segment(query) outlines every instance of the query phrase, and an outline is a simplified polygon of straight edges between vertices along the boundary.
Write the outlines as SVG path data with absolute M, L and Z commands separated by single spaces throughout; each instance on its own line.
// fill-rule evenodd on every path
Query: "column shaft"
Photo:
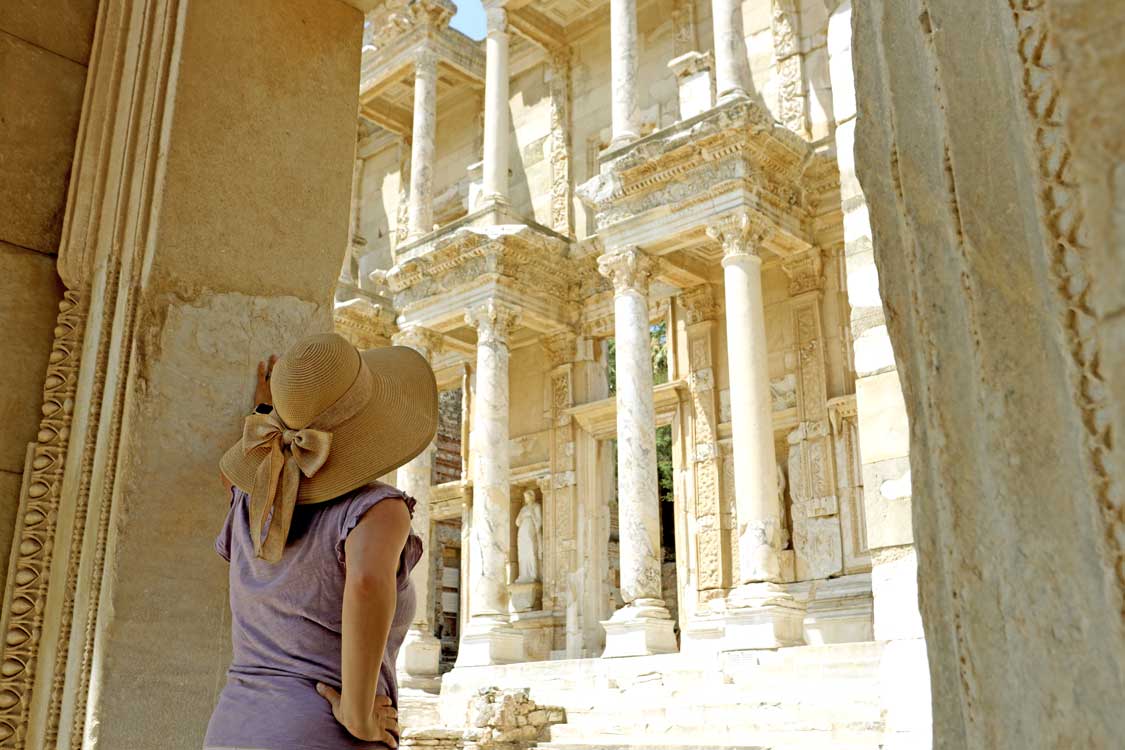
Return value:
M 509 362 L 508 336 L 516 321 L 516 311 L 496 303 L 487 303 L 467 314 L 467 320 L 477 326 L 476 387 L 472 416 L 473 424 L 472 439 L 476 452 L 473 464 L 473 499 L 470 580 L 470 618 L 478 617 L 508 619 L 507 592 L 508 564 L 510 553 Z
M 780 580 L 781 509 L 777 493 L 776 468 L 768 369 L 760 258 L 753 251 L 762 234 L 755 235 L 744 217 L 739 217 L 724 226 L 715 227 L 711 233 L 723 242 L 725 256 L 723 260 L 726 326 L 732 429 L 732 454 L 739 535 L 739 580 L 743 583 Z
M 435 445 L 431 443 L 429 447 L 397 471 L 397 487 L 416 501 L 412 527 L 423 540 L 423 557 L 411 573 L 411 580 L 415 591 L 416 607 L 413 620 L 399 654 L 399 670 L 406 673 L 407 680 L 403 685 L 410 687 L 410 678 L 435 679 L 439 673 L 440 655 L 440 643 L 433 633 L 433 614 L 435 607 L 435 582 L 430 580 L 434 550 L 431 522 L 432 470 Z M 412 347 L 429 360 L 440 350 L 441 336 L 433 331 L 413 326 L 403 330 L 394 337 L 394 344 Z
M 487 8 L 486 13 L 488 28 L 486 40 L 486 64 L 482 203 L 493 202 L 506 202 L 508 197 L 509 140 L 509 39 L 506 10 L 500 6 Z
M 626 656 L 675 651 L 677 646 L 669 613 L 662 598 L 659 497 L 657 483 L 653 382 L 647 294 L 648 280 L 652 271 L 652 260 L 634 247 L 602 255 L 598 260 L 601 273 L 612 279 L 615 289 L 614 307 L 615 313 L 618 494 L 621 590 L 626 605 L 604 624 L 607 635 L 605 656 Z
M 619 146 L 634 140 L 639 136 L 637 89 L 637 53 L 638 49 L 636 13 L 636 0 L 611 0 L 611 79 L 612 101 L 612 146 Z
M 408 237 L 417 238 L 433 230 L 433 168 L 435 152 L 437 80 L 437 57 L 429 50 L 420 50 L 415 61 L 415 76 L 410 190 L 408 213 Z
M 747 98 L 753 90 L 743 28 L 741 0 L 712 0 L 712 11 L 716 74 L 716 91 L 720 103 L 737 97 Z

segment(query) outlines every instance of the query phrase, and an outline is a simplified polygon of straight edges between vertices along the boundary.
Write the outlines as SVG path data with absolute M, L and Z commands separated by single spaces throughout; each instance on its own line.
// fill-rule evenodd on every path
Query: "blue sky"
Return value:
M 451 26 L 474 39 L 482 39 L 485 35 L 485 16 L 481 0 L 452 0 L 457 7 L 457 11 L 451 22 Z

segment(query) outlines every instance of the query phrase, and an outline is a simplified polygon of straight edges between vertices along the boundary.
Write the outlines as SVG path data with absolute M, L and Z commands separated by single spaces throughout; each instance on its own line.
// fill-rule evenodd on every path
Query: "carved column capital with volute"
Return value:
M 417 324 L 407 324 L 392 336 L 392 344 L 400 346 L 407 346 L 417 351 L 428 359 L 441 352 L 443 348 L 444 337 L 439 333 L 433 330 Z
M 724 253 L 724 263 L 733 258 L 760 257 L 760 250 L 763 242 L 772 232 L 772 226 L 766 218 L 756 213 L 748 211 L 739 211 L 717 219 L 708 226 L 706 231 L 709 237 L 722 245 Z
M 478 334 L 478 344 L 500 343 L 507 344 L 511 334 L 519 324 L 521 317 L 521 310 L 516 306 L 494 300 L 488 300 L 467 310 L 465 316 L 465 322 L 476 329 Z
M 636 247 L 626 247 L 612 250 L 598 257 L 598 271 L 612 282 L 616 293 L 620 294 L 630 291 L 635 291 L 643 295 L 647 293 L 649 283 L 656 269 L 656 261 Z

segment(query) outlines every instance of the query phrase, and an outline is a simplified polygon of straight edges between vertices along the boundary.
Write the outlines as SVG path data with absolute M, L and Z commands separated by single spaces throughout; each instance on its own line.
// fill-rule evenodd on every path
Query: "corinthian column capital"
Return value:
M 508 32 L 508 13 L 503 0 L 497 1 L 485 2 L 486 32 L 488 35 L 497 34 L 504 34 Z
M 761 243 L 773 231 L 769 221 L 760 215 L 749 211 L 739 211 L 718 219 L 708 226 L 706 231 L 709 237 L 720 243 L 724 252 L 724 262 L 731 258 L 759 256 Z
M 635 246 L 613 250 L 602 255 L 597 258 L 599 272 L 612 282 L 616 293 L 620 294 L 631 290 L 647 295 L 649 282 L 656 269 L 656 261 Z
M 467 310 L 465 317 L 466 324 L 473 326 L 478 332 L 478 344 L 498 343 L 507 344 L 509 337 L 520 322 L 521 312 L 518 307 L 494 300 L 489 300 Z
M 440 333 L 416 324 L 412 324 L 403 328 L 392 336 L 392 344 L 409 347 L 417 351 L 428 359 L 442 351 L 444 337 Z

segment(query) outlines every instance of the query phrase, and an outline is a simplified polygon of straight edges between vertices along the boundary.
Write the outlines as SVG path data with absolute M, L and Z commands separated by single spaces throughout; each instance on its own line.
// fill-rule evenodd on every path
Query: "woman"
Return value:
M 419 353 L 401 346 L 360 352 L 336 334 L 304 338 L 275 363 L 259 365 L 259 403 L 245 421 L 242 439 L 225 454 L 219 466 L 231 490 L 231 508 L 215 547 L 230 564 L 233 660 L 204 742 L 206 750 L 326 750 L 397 747 L 395 660 L 416 605 L 408 574 L 421 556 L 421 540 L 409 530 L 414 499 L 376 480 L 420 454 L 431 443 L 437 427 L 437 395 L 433 372 Z

